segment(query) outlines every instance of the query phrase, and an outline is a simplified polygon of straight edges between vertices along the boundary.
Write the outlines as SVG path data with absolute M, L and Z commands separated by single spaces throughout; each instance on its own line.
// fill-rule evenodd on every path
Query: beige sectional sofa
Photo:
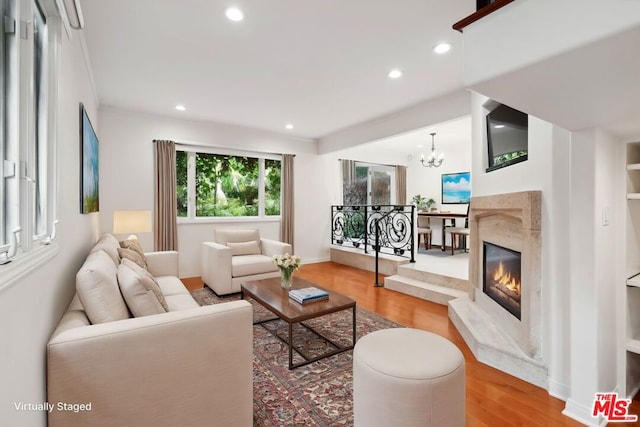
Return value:
M 200 307 L 178 278 L 178 252 L 145 253 L 148 270 L 156 279 L 168 308 L 167 312 L 134 317 L 121 294 L 118 279 L 126 281 L 118 254 L 118 242 L 113 236 L 104 235 L 94 247 L 76 276 L 77 293 L 53 334 L 47 346 L 47 384 L 48 402 L 54 406 L 48 416 L 49 426 L 114 426 L 118 425 L 189 426 L 217 425 L 250 426 L 253 422 L 252 356 L 253 352 L 252 307 L 247 301 L 238 301 Z M 134 311 L 163 309 L 149 306 L 151 295 L 143 290 L 137 296 L 141 302 Z

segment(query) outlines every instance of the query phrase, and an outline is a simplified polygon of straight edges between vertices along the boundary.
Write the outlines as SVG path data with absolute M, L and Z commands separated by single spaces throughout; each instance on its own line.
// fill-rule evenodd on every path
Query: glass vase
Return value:
M 290 290 L 291 288 L 293 272 L 292 270 L 281 269 L 281 287 L 286 290 Z

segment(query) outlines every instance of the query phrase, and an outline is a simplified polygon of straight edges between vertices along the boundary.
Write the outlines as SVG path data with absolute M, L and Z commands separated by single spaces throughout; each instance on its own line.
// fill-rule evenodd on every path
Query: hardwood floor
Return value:
M 341 293 L 355 299 L 359 306 L 379 314 L 405 326 L 430 331 L 447 338 L 459 347 L 464 354 L 466 365 L 466 400 L 467 426 L 580 426 L 581 424 L 563 415 L 564 402 L 548 395 L 546 390 L 532 385 L 477 361 L 454 326 L 448 319 L 447 307 L 426 301 L 380 287 L 373 287 L 374 273 L 330 262 L 304 265 L 295 275 Z M 201 288 L 203 284 L 199 277 L 182 280 L 190 290 Z M 640 414 L 640 402 L 634 400 L 629 413 Z

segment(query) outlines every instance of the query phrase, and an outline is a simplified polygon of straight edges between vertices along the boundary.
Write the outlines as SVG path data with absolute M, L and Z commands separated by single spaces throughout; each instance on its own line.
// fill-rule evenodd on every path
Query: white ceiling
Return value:
M 223 15 L 230 2 L 218 0 L 82 0 L 82 7 L 85 19 L 85 37 L 101 105 L 235 124 L 317 139 L 335 131 L 462 88 L 462 37 L 450 25 L 475 11 L 474 0 L 268 0 L 240 0 L 234 3 L 245 12 L 244 22 L 231 22 Z M 442 39 L 451 42 L 454 48 L 448 54 L 436 56 L 431 48 Z M 404 74 L 401 79 L 391 80 L 386 75 L 393 68 L 400 68 Z M 175 111 L 175 104 L 185 104 L 187 111 Z M 285 123 L 293 123 L 293 131 L 284 130 Z
M 418 162 L 421 155 L 429 157 L 431 146 L 431 132 L 437 133 L 434 137 L 436 156 L 443 152 L 447 157 L 454 156 L 462 152 L 471 150 L 471 115 L 459 118 L 435 125 L 372 142 L 367 144 L 362 144 L 344 151 L 346 158 L 370 157 L 380 153 L 389 152 L 400 153 L 404 156 L 411 156 L 411 161 Z

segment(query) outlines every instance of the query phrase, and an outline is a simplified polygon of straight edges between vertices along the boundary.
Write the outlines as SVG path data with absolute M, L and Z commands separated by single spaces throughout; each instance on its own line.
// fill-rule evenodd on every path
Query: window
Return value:
M 0 197 L 2 204 L 0 211 L 0 263 L 17 254 L 28 253 L 39 244 L 50 242 L 55 217 L 54 200 L 54 132 L 56 88 L 55 79 L 55 44 L 58 18 L 54 0 L 0 0 L 2 16 L 0 20 L 0 69 L 1 73 L 0 96 Z
M 177 204 L 177 216 L 184 218 L 238 217 L 257 217 L 280 216 L 281 159 L 272 158 L 233 154 L 181 151 L 176 152 Z
M 0 21 L 0 198 L 3 202 L 0 208 L 0 250 L 8 243 L 7 228 L 7 211 L 8 205 L 6 202 L 8 197 L 6 187 L 7 176 L 10 172 L 5 161 L 8 148 L 6 142 L 7 131 L 6 127 L 7 117 L 8 98 L 6 89 L 9 82 L 8 73 L 9 73 L 7 43 L 8 38 L 6 25 L 10 22 L 3 17 L 10 15 L 9 0 L 0 0 L 0 11 L 2 14 Z
M 177 213 L 177 217 L 188 217 L 188 201 L 189 197 L 188 186 L 188 153 L 184 151 L 176 151 L 176 173 Z
M 281 189 L 281 162 L 278 160 L 265 159 L 265 215 L 280 215 L 280 211 L 281 205 L 280 201 Z
M 363 163 L 355 161 L 354 163 L 354 172 L 352 177 L 343 177 L 343 205 L 388 205 L 394 203 L 396 199 L 395 192 L 395 168 L 391 166 Z
M 32 82 L 33 122 L 30 126 L 34 133 L 30 141 L 29 160 L 32 173 L 30 181 L 30 198 L 33 204 L 33 227 L 32 234 L 36 237 L 41 237 L 46 234 L 47 165 L 47 127 L 48 123 L 47 92 L 47 76 L 48 72 L 47 61 L 47 33 L 46 20 L 38 3 L 33 1 L 33 24 L 32 51 L 33 60 L 32 75 Z

